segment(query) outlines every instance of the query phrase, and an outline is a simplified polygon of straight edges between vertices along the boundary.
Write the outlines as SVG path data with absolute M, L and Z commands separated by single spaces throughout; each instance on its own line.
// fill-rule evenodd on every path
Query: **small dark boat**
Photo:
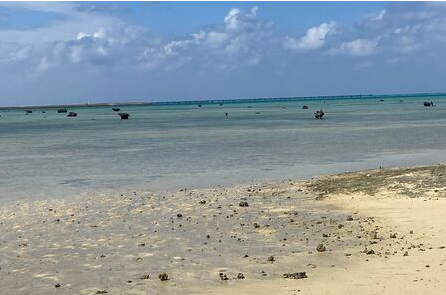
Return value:
M 34 112 L 31 110 L 25 110 L 26 115 L 27 114 L 30 114 Z
M 315 119 L 323 119 L 324 113 L 322 109 L 320 110 L 319 110 L 314 113 Z
M 429 107 L 434 106 L 432 101 L 430 102 L 427 101 L 423 102 L 423 104 L 425 107 Z
M 61 108 L 56 111 L 59 113 L 67 113 L 67 109 L 65 108 Z
M 73 112 L 69 112 L 67 116 L 68 117 L 76 117 L 77 115 L 77 113 Z
M 305 105 L 301 108 L 304 109 L 308 109 L 308 106 Z
M 121 110 L 120 108 L 112 108 L 113 111 L 117 112 Z
M 198 104 L 198 107 L 202 107 L 202 105 L 200 104 Z
M 118 114 L 121 118 L 121 120 L 124 120 L 129 119 L 130 115 L 127 113 L 118 113 Z
M 219 103 L 219 106 L 222 106 L 223 104 L 224 103 Z

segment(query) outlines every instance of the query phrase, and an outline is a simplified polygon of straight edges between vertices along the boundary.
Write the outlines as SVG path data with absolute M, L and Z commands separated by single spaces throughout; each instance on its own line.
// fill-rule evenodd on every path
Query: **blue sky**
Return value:
M 446 73 L 446 7 L 445 3 L 416 2 L 190 2 L 0 2 L 0 105 L 54 104 L 117 101 L 149 101 L 293 96 L 385 93 L 428 92 L 446 92 L 444 77 Z

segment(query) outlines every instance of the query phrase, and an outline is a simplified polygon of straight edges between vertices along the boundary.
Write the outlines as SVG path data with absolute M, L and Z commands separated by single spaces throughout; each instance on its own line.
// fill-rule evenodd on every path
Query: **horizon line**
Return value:
M 222 99 L 184 100 L 162 101 L 158 101 L 144 102 L 146 101 L 110 102 L 84 103 L 54 104 L 48 105 L 18 105 L 0 106 L 0 110 L 11 109 L 36 108 L 46 108 L 69 107 L 85 107 L 108 106 L 137 105 L 156 105 L 201 104 L 226 103 L 260 102 L 265 101 L 294 101 L 317 100 L 330 99 L 345 98 L 349 98 L 353 99 L 358 98 L 376 98 L 395 97 L 440 96 L 446 95 L 446 92 L 418 92 L 416 93 L 379 94 L 358 94 L 336 95 L 306 96 L 273 97 L 253 98 L 232 98 Z

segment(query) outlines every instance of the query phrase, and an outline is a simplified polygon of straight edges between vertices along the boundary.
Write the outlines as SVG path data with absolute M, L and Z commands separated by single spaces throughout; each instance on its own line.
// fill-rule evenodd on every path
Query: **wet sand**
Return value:
M 446 169 L 444 165 L 403 169 L 379 169 L 318 178 L 307 181 L 289 180 L 276 183 L 207 189 L 185 190 L 162 194 L 158 193 L 136 192 L 111 195 L 93 195 L 73 200 L 52 200 L 24 201 L 0 206 L 0 294 L 320 294 L 421 294 L 443 294 L 446 289 L 446 232 L 444 225 L 446 218 Z M 300 273 L 294 278 L 283 278 L 287 274 Z M 163 282 L 158 276 L 167 273 L 168 279 Z

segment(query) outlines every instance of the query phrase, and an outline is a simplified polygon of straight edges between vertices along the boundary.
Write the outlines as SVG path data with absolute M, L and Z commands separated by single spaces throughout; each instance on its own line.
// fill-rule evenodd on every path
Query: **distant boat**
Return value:
M 118 114 L 121 118 L 121 120 L 125 120 L 129 119 L 130 115 L 127 113 L 118 113 Z
M 31 110 L 26 110 L 25 112 L 26 114 L 30 114 L 34 112 Z
M 117 112 L 121 110 L 120 108 L 112 108 L 113 111 Z
M 77 115 L 77 113 L 73 112 L 69 112 L 67 116 L 68 117 L 76 117 Z
M 59 113 L 67 113 L 67 109 L 65 108 L 60 108 L 56 111 Z
M 202 107 L 202 105 L 200 104 L 198 104 L 198 107 Z
M 429 107 L 434 106 L 433 102 L 431 101 L 432 102 L 425 101 L 424 103 L 423 101 L 423 105 L 426 107 Z
M 308 106 L 305 105 L 301 108 L 304 109 L 308 109 Z

